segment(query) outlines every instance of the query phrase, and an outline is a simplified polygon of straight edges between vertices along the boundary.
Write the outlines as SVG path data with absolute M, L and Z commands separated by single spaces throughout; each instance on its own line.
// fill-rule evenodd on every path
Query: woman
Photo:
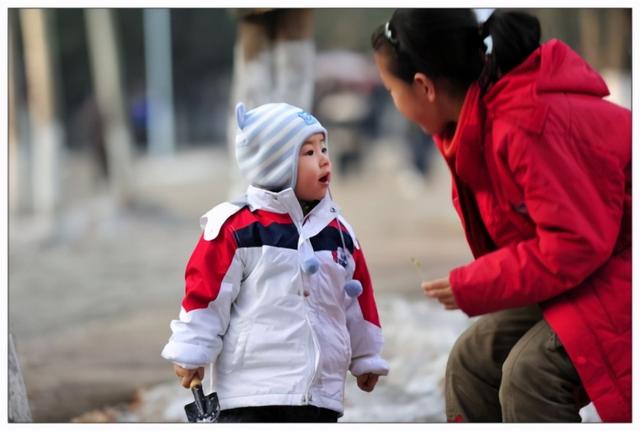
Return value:
M 555 39 L 541 45 L 538 19 L 520 12 L 494 13 L 479 29 L 472 10 L 417 9 L 399 10 L 371 36 L 375 59 L 382 80 L 400 112 L 432 135 L 452 174 L 452 196 L 475 261 L 450 271 L 448 277 L 422 283 L 426 295 L 438 299 L 447 309 L 460 309 L 470 316 L 484 315 L 459 338 L 451 351 L 446 372 L 446 412 L 448 421 L 550 421 L 559 422 L 580 421 L 579 409 L 592 400 L 602 421 L 631 421 L 631 116 L 628 110 L 603 100 L 609 91 L 601 77 L 569 47 Z

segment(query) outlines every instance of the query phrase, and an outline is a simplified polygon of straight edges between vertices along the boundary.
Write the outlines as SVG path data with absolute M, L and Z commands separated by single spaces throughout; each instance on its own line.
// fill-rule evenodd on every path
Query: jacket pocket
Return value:
M 349 367 L 352 354 L 349 335 L 345 328 L 337 327 L 336 330 L 331 337 L 328 336 L 324 338 L 323 343 L 321 347 L 324 365 L 325 369 L 330 373 L 343 374 Z
M 322 393 L 327 397 L 338 400 L 343 397 L 346 374 L 351 364 L 352 354 L 349 337 L 346 329 L 339 328 L 329 336 L 323 339 L 320 346 L 321 352 L 321 359 L 319 377 L 317 382 Z
M 228 374 L 242 366 L 243 359 L 251 326 L 251 322 L 247 320 L 239 320 L 230 322 L 229 328 L 223 339 L 223 349 L 218 362 L 218 370 L 222 373 Z

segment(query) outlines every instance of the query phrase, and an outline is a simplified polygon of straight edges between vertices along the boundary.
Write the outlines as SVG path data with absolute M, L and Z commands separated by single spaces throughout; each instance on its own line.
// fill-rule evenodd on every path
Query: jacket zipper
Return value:
M 308 313 L 307 298 L 304 294 L 304 286 L 302 294 L 303 295 L 305 307 L 305 320 L 310 329 L 314 350 L 314 365 L 313 372 L 306 386 L 304 394 L 301 401 L 304 405 L 308 405 L 312 398 L 309 392 L 312 385 L 316 377 L 319 361 L 319 347 L 313 327 L 309 319 Z M 307 215 L 303 217 L 302 223 L 299 225 L 294 221 L 298 230 L 299 235 L 303 236 L 303 229 L 302 227 L 309 217 L 317 207 L 317 204 Z M 306 280 L 309 276 L 305 274 L 302 281 L 306 284 Z
M 312 375 L 308 382 L 302 400 L 302 402 L 306 405 L 313 399 L 309 393 L 312 384 L 316 377 L 318 367 L 319 359 L 319 349 L 318 344 L 314 330 L 309 318 L 307 310 L 306 297 L 303 292 L 303 296 L 305 303 L 305 319 L 310 329 L 313 344 L 314 348 L 314 366 Z

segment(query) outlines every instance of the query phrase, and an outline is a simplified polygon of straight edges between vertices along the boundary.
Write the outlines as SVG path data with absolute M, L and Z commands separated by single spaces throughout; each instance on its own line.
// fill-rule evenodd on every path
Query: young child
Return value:
M 220 422 L 335 422 L 343 413 L 344 388 L 347 369 L 356 377 L 359 388 L 367 392 L 373 390 L 380 375 L 387 375 L 389 366 L 380 355 L 383 339 L 370 278 L 362 250 L 351 228 L 340 214 L 329 192 L 332 167 L 327 150 L 327 132 L 312 115 L 285 103 L 266 104 L 249 111 L 241 103 L 236 106 L 237 123 L 236 156 L 241 172 L 251 185 L 241 200 L 219 204 L 201 218 L 202 235 L 186 267 L 186 290 L 178 320 L 171 322 L 172 336 L 162 352 L 163 357 L 172 362 L 183 386 L 187 387 L 194 376 L 203 377 L 205 364 L 216 362 L 216 388 L 221 408 Z

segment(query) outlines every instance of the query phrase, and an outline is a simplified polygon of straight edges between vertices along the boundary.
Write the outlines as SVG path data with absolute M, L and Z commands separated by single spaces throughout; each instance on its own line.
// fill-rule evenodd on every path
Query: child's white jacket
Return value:
M 356 376 L 370 371 L 385 376 L 390 368 L 380 355 L 383 339 L 369 274 L 363 254 L 351 228 L 339 214 L 338 208 L 328 195 L 304 218 L 298 201 L 291 188 L 274 193 L 250 186 L 242 202 L 220 204 L 205 214 L 200 221 L 204 231 L 186 267 L 186 290 L 178 320 L 171 321 L 172 336 L 162 351 L 162 357 L 190 369 L 216 362 L 216 387 L 222 409 L 268 405 L 313 405 L 343 412 L 344 388 L 347 368 Z M 358 298 L 349 297 L 342 286 L 352 278 L 361 281 L 363 292 Z M 319 270 L 313 274 L 302 271 L 303 262 L 314 256 L 319 260 Z

